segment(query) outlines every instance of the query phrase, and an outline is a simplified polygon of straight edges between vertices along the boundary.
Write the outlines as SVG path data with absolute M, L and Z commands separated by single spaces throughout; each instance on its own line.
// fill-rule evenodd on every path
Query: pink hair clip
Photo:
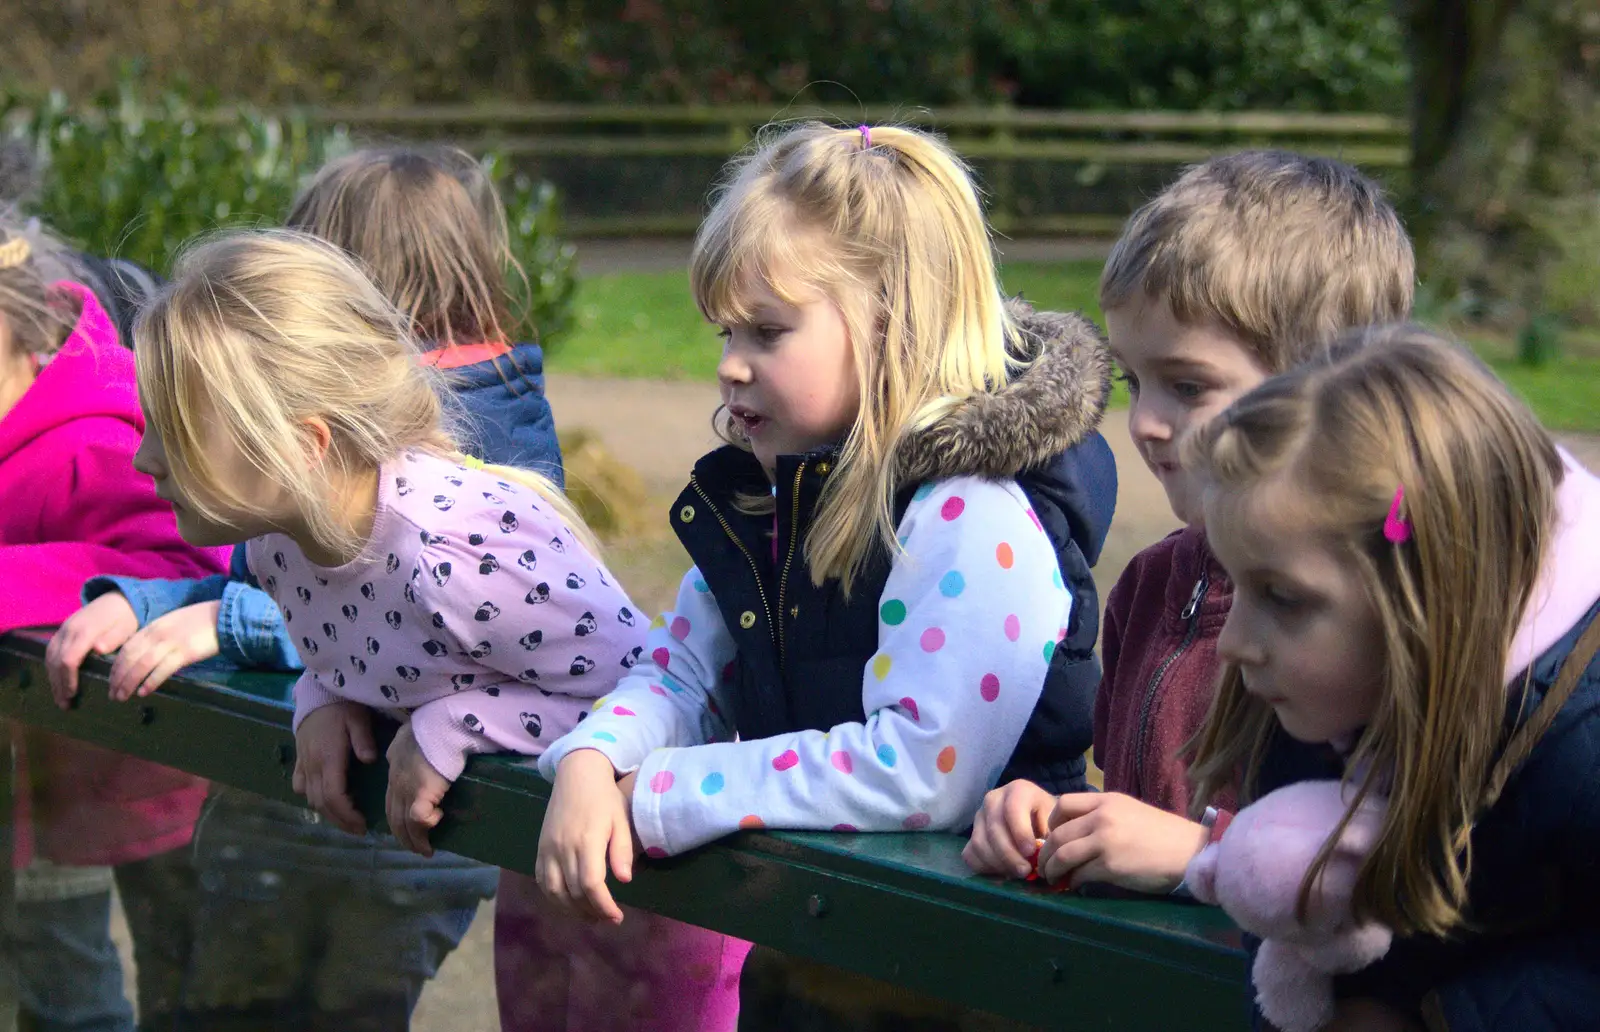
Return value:
M 858 130 L 862 137 L 862 150 L 871 149 L 872 145 L 871 138 L 871 128 L 867 125 L 863 124 L 858 126 Z
M 1386 540 L 1396 545 L 1406 543 L 1412 536 L 1412 523 L 1401 516 L 1401 506 L 1404 499 L 1404 485 L 1398 485 L 1383 526 L 1383 533 Z

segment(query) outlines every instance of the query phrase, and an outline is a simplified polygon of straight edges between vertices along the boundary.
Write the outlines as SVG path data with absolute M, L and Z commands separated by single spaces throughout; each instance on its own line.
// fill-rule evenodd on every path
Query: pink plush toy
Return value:
M 1219 842 L 1206 846 L 1188 865 L 1186 882 L 1196 899 L 1221 906 L 1242 929 L 1264 939 L 1252 969 L 1258 1004 L 1265 1018 L 1284 1032 L 1316 1032 L 1334 1015 L 1333 976 L 1358 970 L 1384 956 L 1393 934 L 1379 923 L 1355 923 L 1349 907 L 1358 869 L 1377 840 L 1387 801 L 1368 796 L 1346 827 L 1309 900 L 1306 924 L 1296 920 L 1296 903 L 1303 877 L 1347 809 L 1347 790 L 1337 781 L 1306 781 L 1276 790 L 1238 813 Z

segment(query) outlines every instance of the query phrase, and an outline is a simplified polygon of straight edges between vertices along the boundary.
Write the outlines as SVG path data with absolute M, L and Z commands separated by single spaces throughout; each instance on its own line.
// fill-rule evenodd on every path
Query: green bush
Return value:
M 572 326 L 574 297 L 576 292 L 575 249 L 561 234 L 559 198 L 553 184 L 513 171 L 505 159 L 495 154 L 484 159 L 500 190 L 507 211 L 511 248 L 522 274 L 512 274 L 513 313 L 548 346 L 559 342 Z
M 1022 107 L 1288 108 L 1404 112 L 1409 64 L 1395 0 L 930 0 L 795 0 L 789 3 L 707 3 L 703 0 L 252 0 L 7 1 L 6 32 L 0 39 L 0 73 L 81 93 L 108 83 L 119 55 L 142 55 L 164 82 L 191 81 L 228 95 L 268 105 L 303 103 L 356 104 L 483 100 L 729 102 L 821 101 L 846 112 L 859 101 L 913 104 L 986 103 L 1008 99 Z
M 195 104 L 185 92 L 169 92 L 150 102 L 132 84 L 125 82 L 115 93 L 85 105 L 72 105 L 58 92 L 42 98 L 0 92 L 0 117 L 11 139 L 30 149 L 39 167 L 39 183 L 25 205 L 59 233 L 93 253 L 129 258 L 165 275 L 182 244 L 198 234 L 226 226 L 278 225 L 305 179 L 326 161 L 353 146 L 344 129 L 321 127 L 295 114 L 271 115 L 249 106 L 211 107 Z M 512 276 L 513 308 L 524 334 L 555 340 L 570 324 L 574 283 L 573 248 L 560 238 L 559 202 L 553 186 L 513 172 L 504 160 L 492 155 L 484 159 L 502 191 L 508 211 L 512 251 L 526 275 Z

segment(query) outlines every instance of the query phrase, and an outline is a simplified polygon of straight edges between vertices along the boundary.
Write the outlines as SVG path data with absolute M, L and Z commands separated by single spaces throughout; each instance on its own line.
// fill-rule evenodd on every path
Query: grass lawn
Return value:
M 567 374 L 650 379 L 713 379 L 721 346 L 711 327 L 703 322 L 690 297 L 685 272 L 662 273 L 622 273 L 590 277 L 580 283 L 576 298 L 575 327 L 547 359 L 550 370 Z M 1551 429 L 1600 432 L 1600 349 L 1583 345 L 1542 369 L 1518 365 L 1508 343 L 1476 338 L 1472 343 L 1510 385 L 1529 401 L 1543 422 Z M 1095 302 L 1100 265 L 1097 261 L 1058 263 L 1015 263 L 1002 269 L 1005 288 L 1042 308 L 1081 310 L 1099 322 L 1101 314 Z M 1119 385 L 1113 405 L 1125 400 Z

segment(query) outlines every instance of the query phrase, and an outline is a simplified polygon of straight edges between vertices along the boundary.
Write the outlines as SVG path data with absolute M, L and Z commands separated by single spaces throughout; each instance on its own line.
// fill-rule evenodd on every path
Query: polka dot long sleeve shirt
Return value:
M 958 477 L 919 490 L 898 528 L 904 552 L 896 559 L 879 602 L 879 650 L 861 672 L 865 721 L 751 741 L 732 740 L 723 674 L 736 650 L 715 601 L 694 569 L 684 578 L 674 610 L 653 623 L 644 661 L 609 694 L 595 703 L 595 712 L 583 725 L 551 746 L 539 763 L 547 778 L 573 749 L 594 748 L 605 754 L 619 771 L 639 771 L 631 809 L 640 838 L 652 856 L 679 853 L 743 827 L 854 831 L 889 831 L 964 828 L 1005 766 L 1038 700 L 1053 652 L 1068 625 L 1071 603 L 1050 542 L 1016 484 Z
M 314 566 L 289 537 L 271 534 L 248 543 L 249 569 L 279 607 L 306 668 L 294 690 L 296 729 L 308 714 L 337 700 L 348 700 L 407 716 L 425 758 L 446 778 L 456 779 L 470 754 L 500 751 L 534 755 L 577 725 L 592 699 L 607 690 L 642 653 L 646 624 L 610 574 L 530 488 L 506 482 L 491 470 L 471 469 L 433 454 L 410 453 L 380 470 L 379 498 L 372 534 L 364 556 L 336 569 Z

